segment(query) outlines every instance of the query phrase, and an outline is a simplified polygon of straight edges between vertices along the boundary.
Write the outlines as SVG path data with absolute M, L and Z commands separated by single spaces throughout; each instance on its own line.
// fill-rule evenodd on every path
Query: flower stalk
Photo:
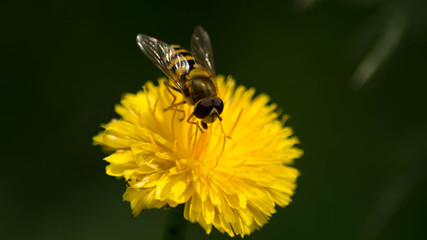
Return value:
M 176 211 L 172 209 L 169 209 L 166 214 L 166 218 L 164 227 L 163 236 L 162 240 L 179 240 L 184 239 L 186 231 L 186 220 L 183 218 L 182 211 Z

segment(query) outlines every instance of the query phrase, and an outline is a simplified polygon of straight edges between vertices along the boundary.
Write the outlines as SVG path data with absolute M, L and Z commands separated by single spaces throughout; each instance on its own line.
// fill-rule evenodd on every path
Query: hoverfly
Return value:
M 222 122 L 221 114 L 224 106 L 223 102 L 218 96 L 218 90 L 216 82 L 212 49 L 210 39 L 207 33 L 201 26 L 197 26 L 193 33 L 191 41 L 191 53 L 178 45 L 169 45 L 152 37 L 142 34 L 137 35 L 137 42 L 143 53 L 173 82 L 173 86 L 169 82 L 165 82 L 167 90 L 171 93 L 174 98 L 170 106 L 164 110 L 173 110 L 182 112 L 185 115 L 184 111 L 177 108 L 180 105 L 188 103 L 195 106 L 193 111 L 187 119 L 188 123 L 196 124 L 203 133 L 198 123 L 189 121 L 194 116 L 200 120 L 200 123 L 204 129 L 208 128 L 207 124 L 214 122 L 217 118 Z M 179 92 L 184 96 L 184 100 L 175 104 L 176 96 L 172 93 L 171 89 Z

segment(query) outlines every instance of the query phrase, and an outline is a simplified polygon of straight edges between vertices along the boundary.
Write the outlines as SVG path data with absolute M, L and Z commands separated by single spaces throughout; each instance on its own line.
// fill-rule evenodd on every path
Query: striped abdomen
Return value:
M 182 81 L 188 80 L 194 76 L 198 76 L 209 77 L 209 74 L 200 65 L 196 64 L 194 58 L 190 52 L 183 48 L 178 45 L 171 45 L 171 49 L 172 48 L 177 52 L 170 58 L 172 59 L 168 67 L 170 69 L 178 75 L 178 79 Z M 179 54 L 185 57 L 185 59 L 188 64 L 188 68 L 187 69 L 187 65 L 182 63 L 182 58 L 179 58 L 175 57 Z

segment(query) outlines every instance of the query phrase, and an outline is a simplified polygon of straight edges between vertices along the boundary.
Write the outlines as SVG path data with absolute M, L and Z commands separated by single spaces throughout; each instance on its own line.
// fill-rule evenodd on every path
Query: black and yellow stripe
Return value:
M 196 64 L 194 58 L 190 52 L 184 49 L 178 45 L 171 45 L 171 46 L 175 51 L 173 55 L 171 56 L 171 60 L 169 64 L 168 68 L 174 72 L 175 72 L 180 75 L 180 79 L 187 77 L 187 76 L 192 70 L 196 68 Z M 178 54 L 184 56 L 189 66 L 188 71 L 184 72 L 182 72 L 179 70 L 181 66 L 180 60 L 181 59 L 177 58 Z

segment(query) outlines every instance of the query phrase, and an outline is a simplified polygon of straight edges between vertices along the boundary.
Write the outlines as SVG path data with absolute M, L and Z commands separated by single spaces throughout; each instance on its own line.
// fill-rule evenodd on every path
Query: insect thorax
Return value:
M 216 88 L 215 84 L 209 77 L 201 76 L 197 76 L 190 78 L 187 83 L 188 84 L 188 88 L 190 92 L 189 97 L 192 102 L 193 105 L 203 98 L 209 98 L 217 96 Z

